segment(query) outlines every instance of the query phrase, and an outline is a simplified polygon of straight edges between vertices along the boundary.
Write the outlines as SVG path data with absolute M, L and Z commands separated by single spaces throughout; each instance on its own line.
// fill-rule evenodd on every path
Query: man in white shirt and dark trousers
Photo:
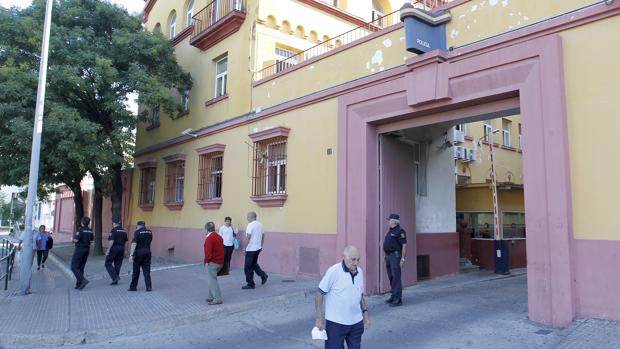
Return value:
M 246 285 L 241 287 L 244 289 L 255 289 L 255 284 L 253 278 L 254 271 L 261 279 L 261 284 L 266 284 L 268 276 L 260 267 L 258 263 L 258 257 L 262 249 L 262 246 L 264 242 L 264 232 L 262 224 L 257 220 L 257 216 L 255 212 L 249 212 L 247 215 L 248 224 L 246 228 L 246 235 L 248 239 L 246 249 L 244 268 L 246 279 Z
M 360 256 L 359 251 L 353 246 L 347 246 L 344 251 L 344 257 L 342 261 L 329 268 L 320 282 L 315 298 L 316 304 L 316 321 L 315 326 L 321 330 L 325 329 L 327 333 L 327 339 L 325 343 L 325 349 L 343 349 L 345 340 L 349 349 L 361 349 L 361 338 L 365 328 L 369 327 L 370 323 L 367 306 L 363 298 L 364 290 L 364 277 L 362 269 L 358 267 Z

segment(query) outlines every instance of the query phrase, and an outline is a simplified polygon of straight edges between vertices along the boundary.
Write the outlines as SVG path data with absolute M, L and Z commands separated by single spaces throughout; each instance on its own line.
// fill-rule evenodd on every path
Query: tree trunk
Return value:
M 74 232 L 77 232 L 81 224 L 81 220 L 84 216 L 84 209 L 82 191 L 80 181 L 78 181 L 73 183 L 69 184 L 69 186 L 73 193 L 73 199 L 75 208 L 74 213 Z
M 94 252 L 97 256 L 103 254 L 102 237 L 102 219 L 103 201 L 102 188 L 103 184 L 100 176 L 96 175 L 93 175 L 94 183 L 94 225 L 93 229 L 94 233 Z
M 122 171 L 122 167 L 120 163 L 111 167 L 112 172 L 113 171 L 112 185 L 111 204 L 112 216 L 113 220 L 122 220 L 122 202 L 123 192 Z M 126 226 L 128 222 L 120 222 Z

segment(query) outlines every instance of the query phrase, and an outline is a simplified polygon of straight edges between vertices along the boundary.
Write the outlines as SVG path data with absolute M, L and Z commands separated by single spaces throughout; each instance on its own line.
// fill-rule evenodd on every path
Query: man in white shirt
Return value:
M 325 343 L 325 349 L 343 349 L 345 340 L 349 349 L 361 349 L 361 338 L 365 328 L 369 327 L 370 323 L 367 306 L 364 300 L 364 277 L 362 269 L 358 267 L 360 256 L 359 251 L 353 246 L 347 246 L 344 251 L 344 257 L 342 261 L 334 265 L 327 270 L 319 285 L 315 298 L 316 310 L 316 321 L 315 326 L 321 330 L 325 329 L 327 333 L 327 339 Z
M 225 251 L 224 266 L 221 268 L 226 271 L 225 274 L 227 274 L 230 267 L 230 263 L 234 249 L 234 239 L 237 235 L 235 230 L 232 225 L 232 221 L 231 217 L 225 217 L 225 221 L 224 225 L 220 227 L 218 233 L 222 237 L 224 245 Z
M 244 270 L 246 277 L 246 285 L 241 287 L 244 289 L 255 289 L 255 284 L 253 278 L 253 274 L 256 273 L 261 279 L 261 284 L 266 284 L 268 276 L 260 267 L 258 263 L 258 257 L 262 249 L 264 241 L 264 232 L 262 224 L 257 219 L 257 214 L 254 212 L 249 212 L 247 215 L 248 224 L 246 228 L 247 243 L 245 257 Z

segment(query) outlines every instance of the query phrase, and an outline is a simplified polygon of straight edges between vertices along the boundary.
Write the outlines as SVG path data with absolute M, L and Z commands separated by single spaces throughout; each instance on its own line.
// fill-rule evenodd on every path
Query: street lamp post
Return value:
M 38 86 L 33 133 L 33 139 L 31 156 L 27 199 L 25 217 L 25 226 L 23 239 L 23 256 L 20 269 L 20 292 L 25 295 L 30 293 L 30 284 L 32 271 L 33 253 L 33 236 L 34 232 L 32 227 L 33 209 L 37 193 L 41 138 L 42 129 L 46 81 L 48 64 L 48 54 L 53 0 L 46 0 L 46 7 L 43 34 Z

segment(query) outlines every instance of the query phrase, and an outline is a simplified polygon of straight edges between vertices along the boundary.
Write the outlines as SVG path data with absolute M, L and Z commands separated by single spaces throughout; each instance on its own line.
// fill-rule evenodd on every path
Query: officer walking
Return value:
M 92 230 L 89 228 L 90 218 L 85 216 L 81 220 L 81 226 L 73 237 L 73 241 L 75 244 L 75 248 L 71 263 L 71 269 L 76 279 L 76 284 L 75 289 L 82 290 L 89 282 L 84 276 L 84 270 L 90 251 L 90 245 L 94 238 Z
M 385 236 L 383 248 L 385 253 L 385 258 L 388 277 L 390 281 L 391 297 L 385 301 L 392 307 L 402 305 L 402 292 L 401 269 L 403 266 L 405 261 L 406 247 L 406 233 L 400 226 L 400 222 L 399 215 L 393 213 L 388 216 L 388 224 L 389 230 Z
M 124 229 L 122 229 L 120 220 L 116 219 L 113 222 L 113 227 L 110 232 L 108 239 L 111 243 L 106 253 L 105 266 L 112 280 L 111 285 L 117 285 L 120 280 L 120 273 L 125 251 L 125 244 L 128 240 L 127 233 Z
M 132 280 L 130 286 L 129 291 L 137 291 L 137 287 L 141 267 L 144 276 L 147 293 L 151 291 L 152 287 L 150 275 L 151 255 L 150 245 L 152 241 L 152 233 L 149 229 L 145 227 L 145 221 L 138 221 L 137 224 L 138 228 L 134 233 L 132 241 L 129 262 L 133 262 L 133 269 Z

